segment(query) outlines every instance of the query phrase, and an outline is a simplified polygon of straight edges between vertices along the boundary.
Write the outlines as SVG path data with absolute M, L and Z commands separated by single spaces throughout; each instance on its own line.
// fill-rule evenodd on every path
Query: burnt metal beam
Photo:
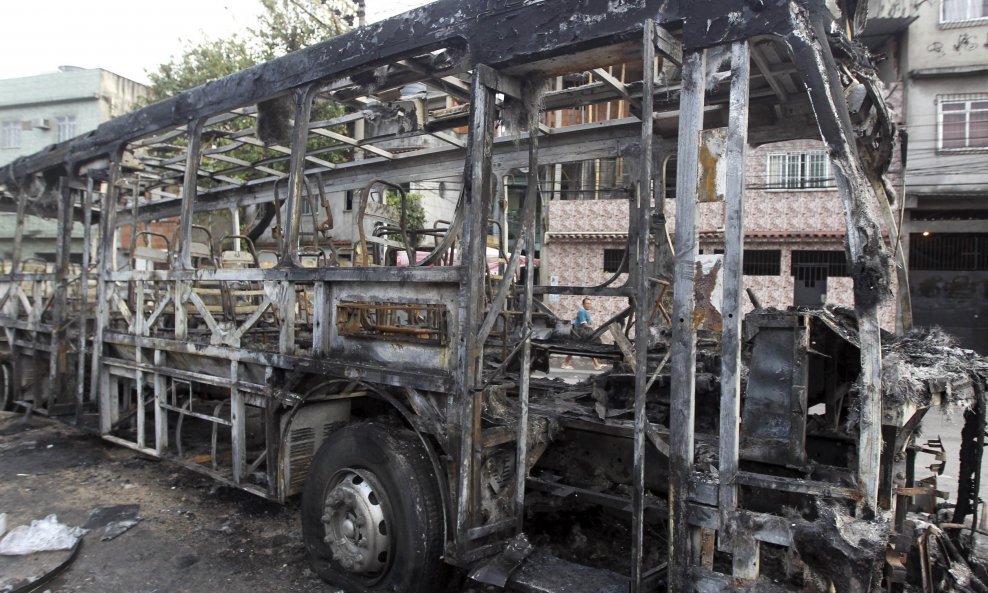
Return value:
M 654 77 L 652 71 L 656 56 L 656 29 L 651 20 L 647 20 L 643 29 L 642 54 L 645 75 L 643 93 L 641 122 L 641 145 L 637 184 L 630 223 L 636 226 L 633 236 L 636 245 L 628 253 L 636 258 L 630 274 L 634 292 L 635 324 L 634 367 L 634 426 L 632 492 L 632 560 L 630 585 L 631 593 L 640 593 L 643 589 L 643 544 L 645 501 L 645 460 L 646 426 L 649 422 L 646 414 L 648 349 L 650 332 L 649 268 L 650 254 L 649 232 L 653 194 L 652 190 L 654 133 L 653 126 Z
M 338 163 L 335 170 L 323 173 L 323 180 L 334 190 L 360 189 L 374 179 L 421 181 L 445 177 L 462 176 L 466 150 L 450 145 L 397 156 L 392 162 L 381 158 L 373 158 L 347 163 Z M 566 162 L 586 158 L 604 158 L 609 155 L 618 154 L 637 137 L 639 123 L 634 119 L 628 119 L 569 127 L 543 136 L 540 141 L 540 161 L 544 163 Z M 215 192 L 203 193 L 195 207 L 197 211 L 226 208 L 273 201 L 274 197 L 272 179 Z M 492 155 L 493 160 L 499 170 L 526 167 L 528 160 L 527 154 L 517 150 L 516 137 L 500 137 L 495 140 Z M 179 215 L 181 204 L 180 197 L 154 201 L 141 206 L 138 217 L 141 222 Z M 121 213 L 121 222 L 129 222 L 129 214 Z
M 298 256 L 303 186 L 305 182 L 304 163 L 306 158 L 308 127 L 313 102 L 317 89 L 317 84 L 295 90 L 294 102 L 295 106 L 294 119 L 297 125 L 293 126 L 291 157 L 289 168 L 288 195 L 286 206 L 286 227 L 284 247 L 279 265 L 292 267 L 300 265 Z
M 694 324 L 695 297 L 694 290 L 695 261 L 698 255 L 698 184 L 700 133 L 703 127 L 703 109 L 705 93 L 706 51 L 701 49 L 687 52 L 684 56 L 683 79 L 677 174 L 675 249 L 675 270 L 673 304 L 673 335 L 671 347 L 670 444 L 669 586 L 671 591 L 691 591 L 689 568 L 692 563 L 692 530 L 686 519 L 694 457 L 694 414 L 696 331 Z
M 76 402 L 75 421 L 77 425 L 81 423 L 86 396 L 86 386 L 85 382 L 86 370 L 85 362 L 89 353 L 89 334 L 90 320 L 89 297 L 89 281 L 92 241 L 92 209 L 95 183 L 93 177 L 87 177 L 85 190 L 81 192 L 80 197 L 83 216 L 83 241 L 79 282 L 80 292 L 78 341 L 77 348 L 78 354 L 76 380 Z
M 620 3 L 623 10 L 614 10 L 614 0 L 586 0 L 580 4 L 580 19 L 574 19 L 571 5 L 554 1 L 507 3 L 491 8 L 490 0 L 442 0 L 354 31 L 195 88 L 100 125 L 93 133 L 53 146 L 50 150 L 16 160 L 7 171 L 11 182 L 68 162 L 80 163 L 106 156 L 131 141 L 200 119 L 289 93 L 294 88 L 318 81 L 337 79 L 441 48 L 469 57 L 469 63 L 495 67 L 532 63 L 591 50 L 638 35 L 646 17 L 674 21 L 678 16 L 663 0 L 642 0 Z M 467 18 L 467 15 L 484 15 L 484 18 Z
M 867 518 L 877 511 L 882 441 L 881 429 L 882 423 L 881 369 L 882 363 L 879 305 L 887 298 L 889 290 L 889 259 L 874 211 L 879 198 L 865 171 L 858 151 L 838 68 L 830 47 L 823 22 L 806 11 L 791 11 L 791 22 L 786 40 L 792 51 L 817 116 L 817 122 L 833 163 L 838 190 L 845 216 L 846 238 L 854 285 L 854 298 L 860 344 L 859 409 L 857 482 L 862 494 L 861 512 Z
M 758 578 L 758 544 L 749 534 L 732 529 L 738 494 L 735 479 L 738 469 L 741 407 L 741 335 L 743 311 L 742 302 L 744 291 L 743 271 L 745 158 L 747 145 L 749 76 L 749 41 L 740 41 L 732 43 L 731 77 L 731 107 L 727 137 L 725 214 L 722 322 L 721 385 L 719 456 L 719 506 L 722 526 L 726 527 L 719 538 L 722 548 L 733 552 L 733 574 L 736 579 L 751 580 Z
M 182 269 L 193 270 L 191 251 L 191 241 L 194 207 L 198 190 L 197 183 L 198 170 L 201 162 L 202 140 L 202 133 L 205 123 L 205 119 L 198 119 L 189 123 L 188 132 L 188 138 L 187 161 L 185 169 L 182 196 L 182 205 L 178 233 L 178 264 Z M 134 196 L 135 203 L 138 196 Z
M 455 414 L 457 443 L 455 485 L 454 557 L 462 555 L 468 551 L 470 529 L 476 527 L 480 500 L 480 412 L 482 396 L 480 381 L 482 376 L 483 344 L 478 338 L 484 311 L 487 223 L 493 191 L 491 159 L 495 118 L 495 92 L 485 84 L 479 68 L 474 75 L 471 102 L 471 123 L 469 131 L 469 155 L 466 165 L 464 196 L 464 222 L 462 230 L 463 264 L 467 272 L 461 279 L 459 320 L 460 324 L 456 394 L 457 400 Z
M 519 417 L 516 444 L 516 474 L 514 510 L 516 531 L 523 534 L 525 511 L 524 507 L 526 481 L 528 476 L 529 404 L 531 369 L 532 323 L 534 300 L 534 252 L 537 211 L 535 205 L 540 200 L 539 157 L 539 132 L 536 126 L 541 115 L 534 101 L 525 105 L 529 111 L 529 166 L 523 218 L 523 231 L 526 238 L 527 254 L 523 300 L 522 332 L 524 332 L 519 382 Z

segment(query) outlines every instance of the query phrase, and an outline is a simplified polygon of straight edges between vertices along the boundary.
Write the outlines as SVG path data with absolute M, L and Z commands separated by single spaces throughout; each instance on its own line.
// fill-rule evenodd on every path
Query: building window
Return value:
M 70 139 L 76 136 L 76 116 L 60 116 L 56 118 L 57 136 L 57 141 L 62 142 Z
M 779 276 L 781 273 L 781 250 L 753 250 L 745 249 L 743 257 L 743 274 L 750 276 Z
M 665 162 L 664 187 L 664 199 L 671 200 L 675 200 L 677 191 L 676 187 L 677 181 L 677 166 L 678 162 L 676 157 L 672 156 Z
M 21 147 L 21 121 L 3 121 L 0 125 L 0 148 L 16 149 Z
M 909 269 L 920 271 L 988 271 L 988 233 L 915 233 L 910 235 L 909 252 Z
M 983 149 L 988 147 L 988 95 L 971 99 L 941 99 L 938 103 L 939 149 L 944 150 Z
M 978 20 L 988 18 L 988 0 L 942 0 L 941 9 L 941 23 L 959 23 Z
M 605 249 L 603 259 L 603 270 L 607 273 L 613 273 L 620 272 L 624 273 L 628 272 L 628 263 L 625 257 L 626 248 L 620 249 Z M 622 261 L 625 264 L 622 266 Z
M 829 277 L 850 277 L 850 272 L 846 256 L 843 251 L 804 251 L 794 250 L 792 253 L 791 274 L 801 280 L 809 280 L 811 275 L 817 279 Z
M 745 249 L 743 256 L 743 275 L 750 276 L 779 276 L 781 273 L 781 250 L 763 250 Z M 714 255 L 723 255 L 725 251 L 719 248 L 714 250 Z
M 776 153 L 768 153 L 767 189 L 808 189 L 831 188 L 835 186 L 834 179 L 829 158 L 825 151 L 804 151 L 800 152 Z

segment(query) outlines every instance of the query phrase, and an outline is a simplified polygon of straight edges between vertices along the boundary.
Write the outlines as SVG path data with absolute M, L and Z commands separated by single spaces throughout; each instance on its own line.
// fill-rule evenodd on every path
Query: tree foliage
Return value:
M 256 63 L 250 52 L 248 43 L 244 38 L 236 36 L 227 39 L 217 40 L 206 40 L 194 45 L 187 45 L 180 56 L 172 58 L 170 62 L 159 65 L 155 71 L 147 72 L 151 83 L 147 100 L 154 102 L 167 98 L 183 91 L 249 67 Z
M 345 32 L 352 24 L 355 10 L 350 0 L 259 0 L 260 12 L 255 25 L 238 34 L 222 39 L 205 39 L 197 43 L 187 44 L 180 55 L 148 72 L 151 85 L 147 98 L 148 102 L 160 101 L 184 91 L 330 38 Z M 259 146 L 240 143 L 227 135 L 250 128 L 259 128 L 259 120 L 246 114 L 220 123 L 207 130 L 211 150 L 230 145 L 224 155 L 249 163 L 257 163 L 276 155 Z M 312 118 L 317 121 L 341 115 L 344 107 L 331 101 L 320 99 L 313 105 Z M 223 175 L 241 182 L 271 174 L 260 170 L 247 168 Z M 206 159 L 201 166 L 203 170 L 216 173 L 228 170 L 231 166 L 228 162 Z M 325 148 L 337 142 L 323 137 L 315 137 L 308 140 L 309 151 Z M 335 162 L 345 160 L 349 149 L 327 153 L 323 158 Z M 267 164 L 269 169 L 287 172 L 287 159 L 276 159 Z M 289 123 L 291 106 L 287 116 L 267 119 L 276 125 Z M 184 146 L 184 138 L 176 138 L 171 143 L 177 147 Z
M 425 210 L 422 203 L 423 195 L 419 193 L 412 192 L 406 194 L 406 201 L 407 229 L 410 231 L 422 230 L 425 225 Z M 396 216 L 400 216 L 401 208 L 401 197 L 397 192 L 387 191 L 385 198 L 386 205 L 394 209 Z
M 206 39 L 196 43 L 187 43 L 181 54 L 147 72 L 151 85 L 148 98 L 152 102 L 164 99 L 183 91 L 346 32 L 352 23 L 354 8 L 348 0 L 258 0 L 262 8 L 256 25 L 248 28 L 242 33 L 223 39 Z

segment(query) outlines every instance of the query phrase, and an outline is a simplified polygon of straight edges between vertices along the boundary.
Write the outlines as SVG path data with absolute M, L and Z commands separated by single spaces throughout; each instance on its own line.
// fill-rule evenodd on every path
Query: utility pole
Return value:
M 358 26 L 363 27 L 366 23 L 366 0 L 355 0 L 357 8 L 357 12 Z

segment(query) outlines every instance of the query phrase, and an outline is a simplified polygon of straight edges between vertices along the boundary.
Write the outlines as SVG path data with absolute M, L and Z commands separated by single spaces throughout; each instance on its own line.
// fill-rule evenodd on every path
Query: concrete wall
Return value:
M 62 71 L 34 76 L 0 80 L 0 121 L 16 121 L 22 123 L 21 142 L 19 148 L 0 148 L 0 167 L 21 156 L 37 152 L 59 141 L 57 117 L 71 116 L 75 118 L 75 136 L 85 134 L 107 120 L 132 110 L 146 94 L 146 86 L 101 69 L 87 69 L 67 68 Z M 55 221 L 30 217 L 25 223 L 24 257 L 45 256 L 54 253 Z M 7 258 L 11 255 L 16 216 L 8 213 L 0 213 L 0 257 Z M 81 227 L 77 224 L 73 233 L 75 243 L 80 243 Z M 49 120 L 51 126 L 45 129 L 34 124 L 43 119 Z
M 101 69 L 67 69 L 58 72 L 12 79 L 0 80 L 0 121 L 16 121 L 22 123 L 21 144 L 19 148 L 0 148 L 0 166 L 18 157 L 34 153 L 59 140 L 56 122 L 58 117 L 69 116 L 75 117 L 76 136 L 96 128 L 102 122 L 132 110 L 138 101 L 146 95 L 145 86 Z M 42 119 L 48 119 L 51 125 L 46 129 L 35 124 Z
M 100 122 L 99 94 L 101 70 L 76 70 L 0 81 L 0 122 L 14 121 L 22 122 L 21 143 L 19 148 L 0 148 L 0 165 L 5 164 L 21 156 L 34 153 L 58 141 L 56 118 L 62 116 L 74 116 L 76 120 L 76 133 L 80 134 L 97 127 Z M 41 119 L 48 119 L 51 125 L 47 130 L 34 125 Z
M 907 185 L 911 194 L 947 193 L 962 193 L 985 190 L 988 185 L 988 173 L 983 165 L 988 165 L 988 149 L 959 151 L 941 150 L 938 143 L 937 100 L 946 97 L 982 95 L 988 101 L 988 19 L 959 23 L 940 23 L 943 0 L 923 2 L 916 9 L 917 20 L 909 26 L 905 53 L 908 75 L 906 103 L 909 138 L 909 156 Z
M 147 94 L 147 86 L 105 70 L 99 70 L 101 79 L 100 88 L 100 119 L 101 123 L 134 110 L 145 98 Z
M 988 48 L 984 45 L 988 38 L 988 19 L 963 22 L 941 22 L 941 8 L 944 0 L 930 0 L 923 2 L 912 0 L 906 0 L 905 4 L 914 5 L 913 13 L 918 19 L 909 26 L 907 56 L 907 66 L 910 71 L 978 66 L 984 66 L 988 60 Z
M 797 250 L 844 251 L 845 225 L 843 211 L 836 189 L 767 189 L 768 155 L 775 153 L 823 150 L 821 141 L 799 140 L 772 144 L 750 149 L 746 165 L 746 246 L 751 249 L 770 249 L 782 252 L 779 276 L 745 276 L 745 283 L 755 291 L 765 306 L 783 308 L 792 305 L 795 281 L 791 273 L 791 253 Z M 559 285 L 594 286 L 612 275 L 603 270 L 604 249 L 623 249 L 627 242 L 628 201 L 616 200 L 554 200 L 549 203 L 549 237 L 543 249 L 541 282 L 549 285 L 554 278 Z M 699 203 L 701 251 L 710 254 L 723 247 L 724 202 Z M 830 277 L 827 284 L 827 302 L 848 306 L 853 304 L 852 283 L 850 277 Z M 601 322 L 626 307 L 626 298 L 594 298 L 595 322 Z M 573 317 L 582 297 L 562 296 L 547 302 L 557 315 L 567 319 Z M 895 309 L 891 304 L 882 310 L 882 324 L 888 329 L 895 329 Z M 675 200 L 664 200 L 663 205 L 671 233 L 675 227 Z M 623 274 L 614 285 L 625 282 Z M 752 309 L 750 303 L 745 302 L 745 311 Z

